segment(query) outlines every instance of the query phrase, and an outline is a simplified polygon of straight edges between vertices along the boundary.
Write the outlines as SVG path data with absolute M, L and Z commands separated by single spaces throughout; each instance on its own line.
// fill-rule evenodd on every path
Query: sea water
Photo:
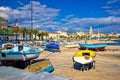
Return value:
M 116 43 L 110 44 L 107 45 L 113 45 L 120 46 L 120 39 L 118 40 L 110 40 Z

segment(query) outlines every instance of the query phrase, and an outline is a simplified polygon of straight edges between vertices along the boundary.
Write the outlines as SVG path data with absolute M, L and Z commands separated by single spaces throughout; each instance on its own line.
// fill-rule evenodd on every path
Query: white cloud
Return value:
M 0 6 L 0 17 L 4 17 L 5 19 L 9 19 L 9 17 L 8 12 L 11 11 L 11 8 L 2 6 L 1 8 Z
M 106 2 L 106 5 L 101 8 L 105 9 L 105 12 L 109 13 L 111 15 L 115 16 L 119 16 L 120 14 L 119 15 L 120 11 L 119 7 L 120 8 L 119 2 L 120 4 L 120 0 L 108 0 L 110 1 Z
M 117 2 L 120 0 L 110 0 L 106 3 L 109 5 Z
M 78 31 L 82 30 L 83 31 L 87 31 L 88 30 L 90 25 L 93 25 L 95 29 L 96 28 L 99 26 L 100 27 L 105 27 L 106 25 L 110 27 L 109 25 L 114 25 L 112 26 L 116 25 L 115 26 L 117 25 L 117 28 L 119 24 L 120 26 L 120 17 L 108 16 L 110 17 L 98 18 L 73 18 L 69 20 L 68 21 L 65 25 L 66 26 L 70 29 L 68 30 Z
M 19 22 L 19 25 L 23 27 L 27 27 L 30 26 L 31 9 L 30 4 L 26 4 L 28 5 L 25 5 L 21 7 L 15 8 L 17 9 L 13 9 L 9 7 L 0 7 L 0 17 L 4 17 L 4 18 L 8 19 L 9 22 L 15 20 L 17 18 Z M 32 1 L 33 7 L 33 18 L 34 26 L 36 26 L 36 24 L 38 28 L 38 25 L 42 24 L 44 24 L 46 21 L 53 25 L 53 23 L 52 23 L 55 17 L 58 16 L 58 12 L 60 11 L 59 9 L 49 8 L 45 5 L 41 5 L 40 2 Z M 19 0 L 18 3 L 22 4 Z
M 106 10 L 106 12 L 109 12 L 107 13 L 114 15 L 118 15 L 116 16 L 120 15 L 120 9 L 116 9 L 118 10 Z
M 120 17 L 109 16 L 111 17 L 101 18 L 74 18 L 70 20 L 67 24 L 73 24 L 77 23 L 78 24 L 84 25 L 87 24 L 85 25 L 92 24 L 98 24 L 96 25 L 105 24 L 111 24 L 115 23 L 116 24 L 120 24 Z
M 33 20 L 34 28 L 38 28 L 44 30 L 54 30 L 52 31 L 61 30 L 65 30 L 74 32 L 77 31 L 90 31 L 88 30 L 90 25 L 94 25 L 93 26 L 95 29 L 98 25 L 99 26 L 103 29 L 111 29 L 112 31 L 112 29 L 116 30 L 113 28 L 111 28 L 110 24 L 111 25 L 113 26 L 120 27 L 119 24 L 120 26 L 120 17 L 116 17 L 112 16 L 100 18 L 75 18 L 75 16 L 73 15 L 69 15 L 64 18 L 63 18 L 57 22 L 55 20 L 59 14 L 60 9 L 49 8 L 45 5 L 42 5 L 38 2 L 33 1 Z M 19 7 L 15 9 L 13 9 L 9 7 L 0 7 L 0 16 L 5 18 L 9 20 L 9 21 L 13 21 L 17 18 L 19 22 L 19 26 L 26 27 L 30 28 L 30 4 L 26 4 L 28 5 L 25 5 L 21 7 Z M 116 12 L 111 10 L 107 11 L 112 14 L 116 14 L 120 13 L 120 10 L 116 11 Z M 115 29 L 117 30 L 119 29 Z M 105 27 L 106 26 L 108 27 Z
M 105 9 L 109 9 L 113 7 L 109 6 L 104 6 L 101 8 Z
M 21 1 L 17 1 L 20 5 L 24 5 Z
M 120 27 L 119 29 L 120 25 L 107 25 L 105 26 L 101 28 L 100 27 L 100 32 L 106 32 L 110 33 L 113 32 L 117 32 L 118 33 L 119 32 L 120 34 Z

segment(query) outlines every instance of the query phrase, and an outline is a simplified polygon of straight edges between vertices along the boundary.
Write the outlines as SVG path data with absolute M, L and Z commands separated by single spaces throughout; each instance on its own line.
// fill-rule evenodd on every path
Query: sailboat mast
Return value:
M 99 31 L 99 27 L 98 29 L 98 42 L 100 37 Z
M 32 32 L 30 33 L 32 34 L 31 37 L 32 41 L 33 39 L 33 33 L 32 35 L 33 31 L 33 7 L 32 0 L 30 0 L 30 5 L 31 9 L 30 7 L 31 11 L 31 28 Z

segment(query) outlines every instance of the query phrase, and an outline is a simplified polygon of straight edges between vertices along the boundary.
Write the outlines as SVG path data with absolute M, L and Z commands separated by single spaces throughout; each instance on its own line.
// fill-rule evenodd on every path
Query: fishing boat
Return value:
M 24 70 L 26 70 L 32 72 L 38 73 L 43 72 L 51 72 L 55 69 L 54 68 L 49 59 L 43 59 L 41 60 L 34 60 L 31 65 L 27 66 Z
M 5 60 L 10 61 L 8 60 L 22 61 L 31 60 L 37 58 L 42 51 L 43 51 L 42 48 L 34 48 L 29 45 L 23 44 L 25 45 L 19 44 L 17 45 L 11 49 L 10 50 L 10 46 L 8 49 L 2 48 L 4 49 L 0 51 L 0 60 L 3 61 Z
M 97 54 L 93 51 L 89 50 L 81 50 L 79 51 L 73 55 L 74 68 L 80 69 L 83 70 L 87 69 L 87 70 L 93 67 L 95 67 L 94 64 L 95 60 L 94 59 L 96 55 Z
M 49 51 L 59 51 L 60 48 L 58 43 L 54 42 L 49 42 L 51 43 L 46 44 L 46 48 L 45 49 Z
M 98 33 L 97 38 L 99 39 L 95 40 L 92 40 L 93 35 L 92 37 L 93 34 L 91 33 L 93 33 L 92 26 L 90 26 L 89 39 L 89 40 L 86 39 L 84 44 L 79 44 L 80 48 L 78 49 L 82 50 L 89 49 L 87 50 L 100 51 L 104 51 L 106 46 L 108 45 L 105 43 L 100 43 L 100 38 L 99 27 L 98 29 Z
M 87 50 L 100 51 L 104 51 L 106 46 L 108 45 L 104 43 L 102 44 L 97 43 L 95 44 L 79 44 L 80 48 L 78 49 L 82 50 L 89 49 Z

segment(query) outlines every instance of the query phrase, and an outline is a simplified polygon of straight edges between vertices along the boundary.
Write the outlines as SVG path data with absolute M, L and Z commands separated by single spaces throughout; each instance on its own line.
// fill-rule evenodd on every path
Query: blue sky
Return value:
M 33 21 L 34 29 L 36 28 L 45 31 L 52 31 L 50 32 L 61 30 L 65 30 L 69 32 L 73 32 L 80 31 L 89 32 L 89 28 L 91 24 L 93 27 L 93 31 L 96 33 L 99 27 L 100 32 L 108 33 L 113 32 L 120 33 L 120 0 L 32 0 L 33 8 Z M 3 18 L 8 19 L 9 25 L 14 25 L 15 19 L 18 19 L 19 25 L 21 27 L 31 28 L 30 27 L 30 1 L 28 0 L 0 0 L 0 17 L 5 17 Z

